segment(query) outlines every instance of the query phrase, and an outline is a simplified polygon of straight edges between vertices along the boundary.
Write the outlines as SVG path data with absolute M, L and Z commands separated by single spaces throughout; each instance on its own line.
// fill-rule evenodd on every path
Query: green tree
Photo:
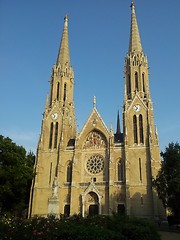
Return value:
M 165 208 L 169 208 L 174 216 L 178 219 L 180 220 L 180 147 L 179 143 L 175 143 L 175 145 L 172 141 L 166 148 L 164 152 L 161 152 L 162 160 L 162 165 L 160 170 L 154 182 L 155 187 L 157 190 L 159 197 L 162 201 Z
M 33 177 L 33 167 L 35 156 L 31 151 L 27 154 L 25 149 L 21 146 L 17 146 L 10 138 L 6 138 L 0 135 L 0 200 L 1 214 L 8 213 L 16 215 L 20 215 L 28 207 L 28 203 L 30 190 L 31 181 Z

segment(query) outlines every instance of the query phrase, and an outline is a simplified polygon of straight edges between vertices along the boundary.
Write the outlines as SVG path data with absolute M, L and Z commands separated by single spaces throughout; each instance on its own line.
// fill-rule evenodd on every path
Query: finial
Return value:
M 155 134 L 157 138 L 158 136 L 158 130 L 156 125 L 155 127 Z
M 130 8 L 131 6 L 132 12 L 133 13 L 135 13 L 135 7 L 134 0 L 132 0 L 131 4 Z
M 94 96 L 93 99 L 93 107 L 96 108 L 96 96 Z
M 64 26 L 67 27 L 68 27 L 68 16 L 67 14 L 64 18 Z
M 114 136 L 114 132 L 113 127 L 111 122 L 110 125 L 110 136 L 113 137 Z

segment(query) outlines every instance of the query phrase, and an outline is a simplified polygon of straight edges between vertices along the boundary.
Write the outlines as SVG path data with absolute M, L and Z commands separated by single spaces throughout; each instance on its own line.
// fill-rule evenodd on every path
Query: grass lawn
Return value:
M 161 236 L 161 239 L 164 240 L 180 240 L 180 233 L 169 232 L 165 232 L 161 231 L 162 232 L 159 232 Z

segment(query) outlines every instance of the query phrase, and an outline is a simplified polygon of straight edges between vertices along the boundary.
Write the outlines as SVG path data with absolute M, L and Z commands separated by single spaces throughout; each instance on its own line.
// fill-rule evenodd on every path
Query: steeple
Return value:
M 134 1 L 132 1 L 131 6 L 131 25 L 130 34 L 129 49 L 129 53 L 132 52 L 136 51 L 137 52 L 141 52 L 143 51 L 142 48 L 138 26 L 135 12 L 135 8 Z
M 64 28 L 61 40 L 58 56 L 56 65 L 57 64 L 58 66 L 59 62 L 61 64 L 66 64 L 66 63 L 70 64 L 70 56 L 69 47 L 68 30 L 68 16 L 66 15 L 64 19 Z
M 117 127 L 116 134 L 120 134 L 121 133 L 120 126 L 120 122 L 119 111 L 118 109 L 117 120 Z

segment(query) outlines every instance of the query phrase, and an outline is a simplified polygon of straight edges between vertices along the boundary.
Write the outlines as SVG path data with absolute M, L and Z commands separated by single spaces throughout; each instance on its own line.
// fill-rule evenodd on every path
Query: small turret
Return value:
M 114 134 L 114 139 L 115 143 L 123 143 L 123 133 L 121 133 L 120 124 L 120 120 L 119 111 L 118 109 L 117 118 L 117 125 L 116 134 Z
M 120 134 L 121 133 L 120 126 L 120 122 L 119 111 L 118 109 L 117 120 L 117 127 L 116 134 Z

